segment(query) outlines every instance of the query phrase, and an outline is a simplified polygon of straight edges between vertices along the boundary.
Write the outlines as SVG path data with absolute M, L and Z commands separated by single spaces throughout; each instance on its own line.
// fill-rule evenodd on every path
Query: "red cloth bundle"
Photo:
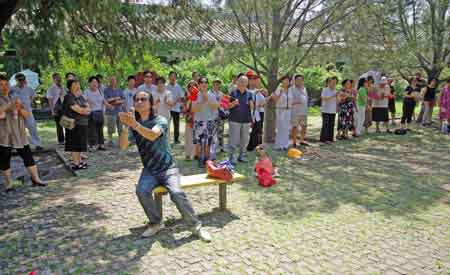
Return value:
M 277 183 L 276 182 L 276 181 L 272 176 L 270 172 L 263 168 L 259 170 L 258 169 L 257 175 L 258 176 L 256 176 L 258 180 L 260 185 L 267 188 Z
M 193 102 L 197 100 L 199 92 L 198 88 L 196 86 L 192 87 L 192 88 L 190 92 L 190 94 L 187 98 L 191 101 Z
M 275 173 L 275 171 L 272 164 L 270 160 L 267 156 L 266 156 L 258 160 L 258 161 L 255 166 L 255 171 L 257 175 L 256 176 L 260 185 L 264 187 L 269 187 L 275 184 L 276 184 L 276 180 L 272 178 Z
M 227 181 L 229 181 L 233 179 L 233 175 L 231 170 L 226 167 L 227 166 L 216 165 L 213 161 L 209 160 L 206 163 L 207 175 L 210 177 L 219 179 Z
M 275 172 L 273 166 L 270 159 L 266 156 L 258 160 L 258 161 L 255 166 L 255 172 L 258 173 L 260 169 L 261 170 L 263 169 L 267 170 L 272 176 Z
M 228 109 L 229 109 L 230 101 L 230 96 L 226 95 L 225 95 L 221 98 L 220 103 L 220 107 L 225 110 Z

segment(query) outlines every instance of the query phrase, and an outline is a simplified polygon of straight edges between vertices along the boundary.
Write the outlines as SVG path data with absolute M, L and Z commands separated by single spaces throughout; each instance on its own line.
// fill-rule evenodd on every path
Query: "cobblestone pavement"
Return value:
M 324 274 L 450 274 L 450 193 L 441 187 L 450 181 L 450 139 L 418 130 L 407 137 L 377 135 L 358 141 L 342 142 L 332 146 L 310 148 L 306 155 L 311 157 L 304 161 L 292 161 L 276 153 L 272 153 L 282 175 L 277 185 L 269 189 L 259 188 L 252 176 L 250 165 L 238 167 L 239 172 L 249 175 L 251 179 L 245 183 L 232 185 L 228 190 L 228 212 L 217 212 L 218 194 L 216 186 L 187 191 L 188 195 L 201 219 L 214 238 L 212 243 L 204 243 L 192 236 L 180 220 L 180 215 L 168 198 L 164 198 L 165 222 L 168 228 L 153 238 L 142 239 L 138 236 L 145 228 L 146 219 L 133 190 L 141 168 L 135 149 L 125 152 L 112 151 L 90 154 L 90 168 L 78 177 L 51 182 L 48 188 L 37 189 L 19 185 L 16 194 L 1 194 L 0 209 L 0 274 L 26 274 L 34 269 L 43 274 Z M 184 175 L 200 172 L 193 163 L 180 162 Z

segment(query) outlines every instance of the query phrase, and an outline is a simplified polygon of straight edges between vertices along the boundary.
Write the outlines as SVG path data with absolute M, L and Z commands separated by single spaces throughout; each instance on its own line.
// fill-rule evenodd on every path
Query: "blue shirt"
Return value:
M 108 99 L 116 97 L 120 97 L 122 100 L 125 99 L 124 95 L 123 90 L 122 90 L 118 88 L 114 89 L 110 87 L 106 87 L 104 91 L 104 97 L 108 102 Z M 117 105 L 112 102 L 109 103 L 113 105 L 113 108 L 106 108 L 105 114 L 110 115 L 116 115 L 120 112 L 126 111 L 125 110 L 125 103 Z
M 235 106 L 235 107 L 230 109 L 230 114 L 229 118 L 231 122 L 244 123 L 251 123 L 252 121 L 252 116 L 250 106 L 250 102 L 254 102 L 253 95 L 252 93 L 248 92 L 248 90 L 247 90 L 243 93 L 242 93 L 238 90 L 233 90 L 230 95 L 233 101 L 234 100 L 239 100 L 239 105 Z
M 27 86 L 25 86 L 21 88 L 18 86 L 12 86 L 10 92 L 11 96 L 14 98 L 19 97 L 26 111 L 32 111 L 32 99 L 35 95 L 36 93 L 31 87 Z
M 168 124 L 167 119 L 161 116 L 155 116 L 150 119 L 145 121 L 138 120 L 139 123 L 145 127 L 151 129 L 155 127 L 155 126 L 161 129 L 162 133 L 155 141 L 151 141 L 145 138 L 135 131 L 133 132 L 141 159 L 144 166 L 152 175 L 156 175 L 165 171 L 171 168 L 174 168 L 175 166 L 174 160 L 170 151 L 167 136 Z

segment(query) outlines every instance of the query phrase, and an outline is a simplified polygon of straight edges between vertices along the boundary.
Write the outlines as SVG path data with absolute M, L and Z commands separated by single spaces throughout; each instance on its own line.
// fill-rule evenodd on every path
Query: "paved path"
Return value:
M 138 236 L 144 229 L 146 219 L 134 193 L 134 186 L 139 174 L 140 164 L 134 149 L 127 153 L 114 151 L 96 153 L 90 160 L 91 168 L 82 173 L 82 177 L 51 182 L 49 188 L 37 189 L 21 186 L 16 194 L 0 195 L 0 274 L 26 274 L 35 268 L 43 274 L 305 274 L 450 274 L 450 193 L 441 188 L 450 178 L 449 140 L 436 135 L 423 140 L 421 131 L 407 141 L 403 138 L 379 136 L 357 142 L 339 143 L 332 147 L 312 148 L 321 156 L 298 164 L 278 155 L 274 156 L 283 176 L 277 185 L 269 189 L 262 189 L 252 180 L 246 183 L 233 185 L 228 191 L 229 212 L 218 212 L 214 210 L 218 203 L 217 189 L 213 187 L 187 191 L 188 195 L 214 240 L 210 245 L 192 237 L 180 221 L 180 216 L 171 202 L 165 197 L 164 204 L 167 229 L 153 238 L 142 239 Z M 180 162 L 185 174 L 199 172 L 193 163 Z M 250 166 L 239 168 L 240 172 L 252 175 Z M 411 144 L 420 145 L 422 149 L 411 148 Z

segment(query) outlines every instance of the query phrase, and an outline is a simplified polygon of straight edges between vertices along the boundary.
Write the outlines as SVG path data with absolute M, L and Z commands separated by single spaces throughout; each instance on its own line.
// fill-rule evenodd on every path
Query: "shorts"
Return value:
M 193 136 L 193 144 L 204 144 L 211 145 L 213 141 L 213 138 L 216 132 L 216 121 L 194 121 Z
M 307 126 L 307 115 L 293 115 L 291 119 L 291 123 L 292 127 L 299 127 L 306 128 Z

